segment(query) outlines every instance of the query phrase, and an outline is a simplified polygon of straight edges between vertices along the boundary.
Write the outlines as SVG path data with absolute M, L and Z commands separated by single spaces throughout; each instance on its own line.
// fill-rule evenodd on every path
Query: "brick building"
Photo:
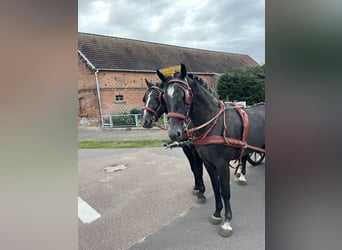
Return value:
M 247 55 L 229 53 L 188 48 L 115 37 L 84 33 L 78 33 L 78 71 L 79 75 L 78 86 L 78 97 L 79 105 L 78 120 L 80 126 L 101 126 L 103 122 L 103 117 L 113 114 L 120 113 L 128 113 L 133 109 L 141 109 L 143 95 L 147 89 L 144 78 L 154 82 L 160 81 L 156 74 L 156 69 L 164 68 L 184 63 L 187 67 L 188 71 L 200 77 L 211 86 L 215 88 L 219 75 L 229 69 L 244 66 L 256 66 L 257 64 L 252 58 Z

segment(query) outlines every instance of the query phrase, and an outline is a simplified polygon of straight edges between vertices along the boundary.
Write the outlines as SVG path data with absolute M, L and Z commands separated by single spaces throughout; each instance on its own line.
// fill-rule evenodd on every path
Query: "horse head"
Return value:
M 163 99 L 163 90 L 161 84 L 162 83 L 156 83 L 155 85 L 151 82 L 149 82 L 146 78 L 145 81 L 148 88 L 143 97 L 143 101 L 145 105 L 142 109 L 144 110 L 143 114 L 142 123 L 143 127 L 146 128 L 150 128 L 152 127 L 154 122 L 156 122 L 163 113 L 166 112 L 166 108 L 165 103 Z
M 176 141 L 181 141 L 186 131 L 188 120 L 188 113 L 189 113 L 192 96 L 191 89 L 188 82 L 192 80 L 187 76 L 187 71 L 185 65 L 181 63 L 181 72 L 177 72 L 172 76 L 168 77 L 163 75 L 158 69 L 157 74 L 162 82 L 164 89 L 164 93 L 163 97 L 165 101 L 168 112 L 167 116 L 169 119 L 169 129 L 168 134 L 171 140 Z

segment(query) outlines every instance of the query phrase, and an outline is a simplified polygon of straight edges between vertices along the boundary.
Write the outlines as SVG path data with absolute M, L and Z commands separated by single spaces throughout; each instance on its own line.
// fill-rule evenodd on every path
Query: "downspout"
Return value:
M 99 69 L 96 69 L 95 74 L 96 85 L 98 97 L 99 107 L 100 111 L 101 123 L 101 127 L 103 127 L 104 121 L 102 107 L 102 105 L 100 91 L 98 79 L 98 75 Z
M 104 121 L 102 109 L 102 104 L 101 100 L 100 91 L 98 80 L 98 75 L 99 69 L 96 68 L 88 59 L 78 48 L 78 52 L 82 58 L 86 61 L 87 65 L 93 70 L 95 71 L 96 88 L 97 88 L 98 99 L 100 112 L 101 123 L 101 127 L 103 127 Z

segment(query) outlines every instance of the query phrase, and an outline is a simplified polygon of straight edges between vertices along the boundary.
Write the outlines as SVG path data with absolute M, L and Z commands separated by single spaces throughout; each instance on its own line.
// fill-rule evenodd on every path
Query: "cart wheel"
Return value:
M 260 164 L 264 159 L 265 157 L 265 153 L 259 152 L 252 152 L 248 154 L 247 160 L 251 165 L 256 166 Z

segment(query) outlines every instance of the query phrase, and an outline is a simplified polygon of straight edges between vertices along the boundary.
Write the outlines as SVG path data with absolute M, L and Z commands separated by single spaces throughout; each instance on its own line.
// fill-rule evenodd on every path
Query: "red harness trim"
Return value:
M 209 133 L 215 126 L 220 115 L 224 112 L 226 108 L 223 102 L 220 102 L 220 108 L 218 112 L 215 116 L 205 123 L 201 125 L 191 129 L 187 131 L 187 134 L 186 134 L 188 138 L 192 138 L 193 142 L 195 140 L 202 139 L 206 138 Z M 195 137 L 194 132 L 195 132 L 208 125 L 211 123 L 213 122 L 213 123 L 210 128 L 201 135 L 197 137 Z
M 265 149 L 249 145 L 247 142 L 247 138 L 249 125 L 249 121 L 247 113 L 243 110 L 241 106 L 236 106 L 238 105 L 232 107 L 238 112 L 242 120 L 243 126 L 242 140 L 231 138 L 226 136 L 227 132 L 226 115 L 224 111 L 228 108 L 224 104 L 221 100 L 220 102 L 220 108 L 217 114 L 211 119 L 205 123 L 201 125 L 191 129 L 187 131 L 186 136 L 191 139 L 193 144 L 198 145 L 219 144 L 227 146 L 237 147 L 240 148 L 240 152 L 238 153 L 239 165 L 237 166 L 234 174 L 236 175 L 238 169 L 241 164 L 242 160 L 242 156 L 246 148 L 265 153 Z M 215 126 L 219 117 L 222 113 L 223 115 L 224 127 L 223 136 L 214 135 L 208 136 L 210 132 Z M 210 124 L 211 122 L 212 124 L 204 133 L 197 137 L 193 134 L 200 129 Z
M 188 106 L 188 110 L 187 113 L 188 114 L 190 106 L 192 95 L 191 89 L 185 77 L 185 79 L 184 81 L 179 79 L 175 80 L 173 80 L 173 79 L 168 82 L 168 84 L 172 84 L 172 83 L 182 89 L 184 93 L 185 97 L 185 102 Z M 188 120 L 187 116 L 185 115 L 173 112 L 169 112 L 167 115 L 167 117 L 171 118 L 175 118 L 180 119 L 186 121 Z M 180 84 L 179 83 L 185 84 L 184 85 L 184 86 Z M 187 88 L 183 87 L 186 86 Z
M 183 120 L 187 120 L 187 117 L 184 115 L 177 113 L 173 112 L 169 112 L 167 115 L 167 117 L 171 118 L 175 118 Z
M 158 112 L 160 106 L 159 105 L 156 111 L 153 109 L 147 106 L 145 106 L 140 109 L 145 110 L 152 112 L 150 113 L 153 113 L 157 118 L 158 116 L 157 112 Z
M 165 102 L 164 102 L 162 97 L 163 93 L 163 90 L 160 88 L 156 86 L 152 86 L 151 89 L 155 89 L 159 93 L 158 96 L 158 100 L 159 104 L 156 110 L 153 109 L 147 106 L 146 105 L 142 107 L 142 110 L 146 110 L 152 113 L 153 113 L 157 120 L 158 116 L 158 113 L 161 107 L 164 106 L 165 106 Z M 146 93 L 145 94 L 143 98 L 143 102 L 146 103 L 145 97 Z

